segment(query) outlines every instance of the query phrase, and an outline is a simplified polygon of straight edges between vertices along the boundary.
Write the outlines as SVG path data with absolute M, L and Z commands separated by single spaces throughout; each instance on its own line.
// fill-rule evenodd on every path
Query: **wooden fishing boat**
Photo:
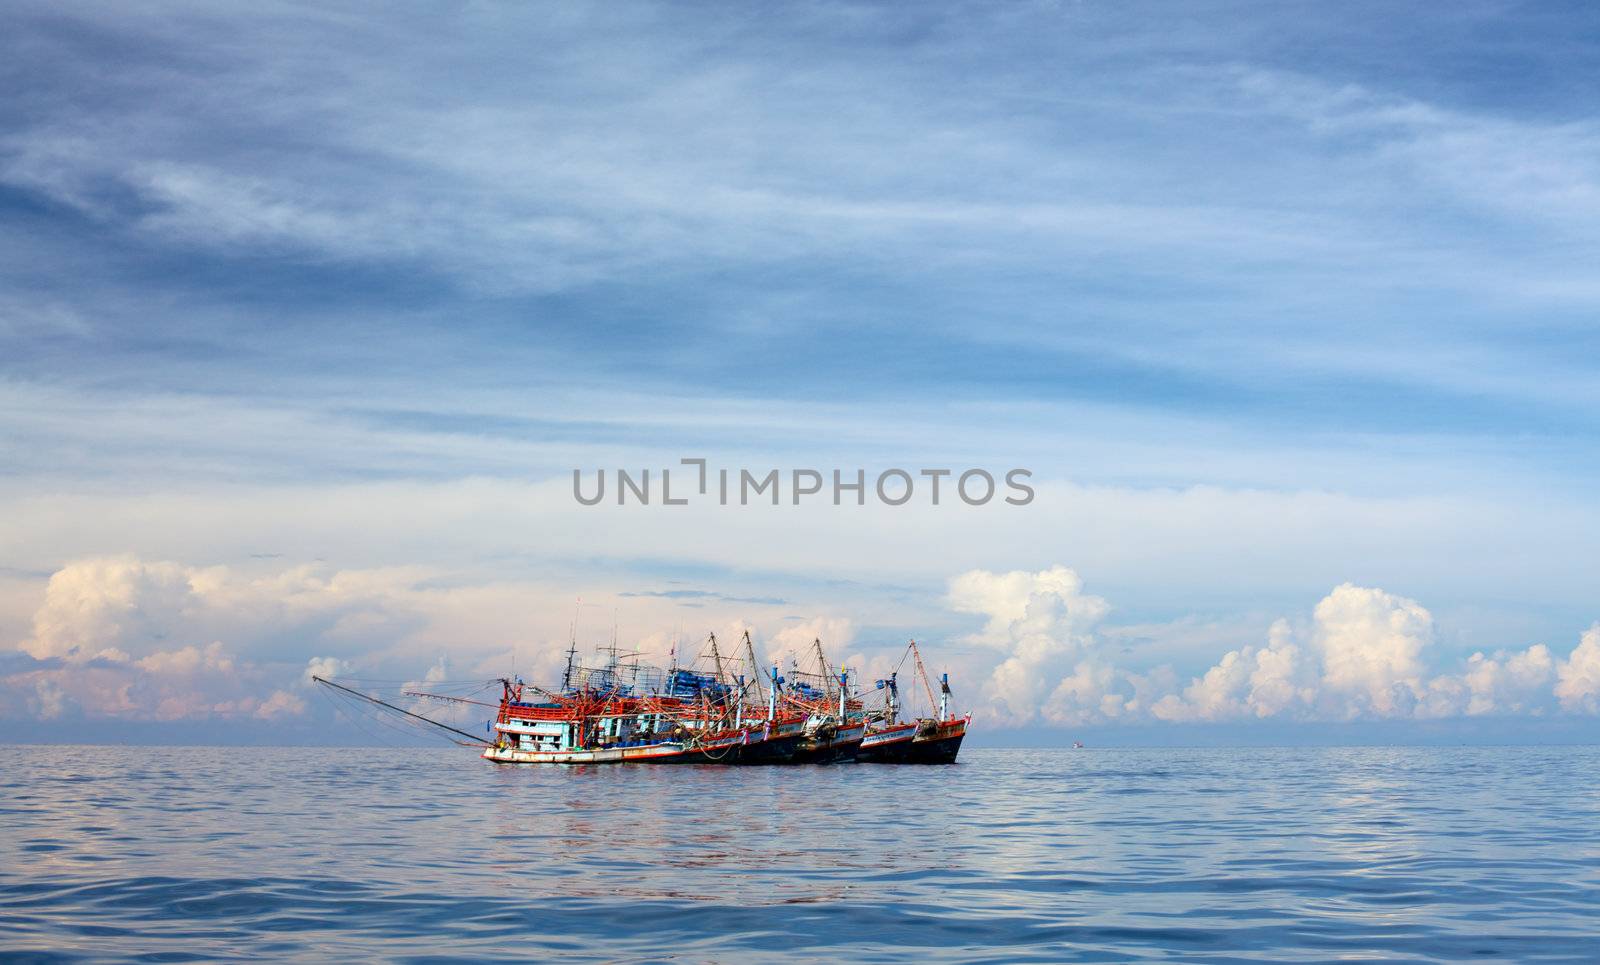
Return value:
M 869 724 L 857 754 L 857 760 L 864 763 L 906 763 L 909 756 L 912 742 L 916 735 L 918 724 L 913 722 Z
M 792 763 L 808 763 L 827 764 L 854 760 L 865 736 L 865 724 L 861 722 L 841 722 L 829 716 L 808 721 L 806 732 L 798 742 Z
M 832 672 L 819 641 L 814 641 L 821 674 L 792 673 L 792 681 L 772 667 L 763 686 L 759 674 L 728 673 L 714 635 L 709 638 L 713 672 L 701 673 L 674 665 L 668 672 L 618 661 L 615 640 L 605 667 L 578 668 L 572 647 L 560 689 L 547 690 L 512 678 L 501 678 L 499 701 L 405 689 L 405 697 L 439 700 L 494 709 L 484 738 L 357 689 L 317 676 L 313 680 L 349 698 L 396 715 L 406 724 L 440 729 L 455 743 L 479 747 L 485 761 L 513 764 L 673 763 L 739 765 L 842 762 L 862 759 L 879 762 L 951 763 L 955 760 L 968 720 L 948 717 L 948 677 L 943 678 L 939 718 L 899 722 L 892 675 L 888 711 L 865 711 L 860 697 L 852 694 L 849 671 Z M 749 664 L 754 667 L 754 649 L 747 632 L 744 643 Z M 475 682 L 473 696 L 496 682 Z
M 765 719 L 746 721 L 736 716 L 732 726 L 720 726 L 716 709 L 709 701 L 698 703 L 674 694 L 662 696 L 636 696 L 582 691 L 571 695 L 545 694 L 545 699 L 535 702 L 524 700 L 525 684 L 503 679 L 503 695 L 494 727 L 497 737 L 481 756 L 497 763 L 605 764 L 610 763 L 694 763 L 705 764 L 782 763 L 792 758 L 802 734 L 795 719 L 779 719 L 775 727 Z
M 849 672 L 834 672 L 827 661 L 821 642 L 813 640 L 819 673 L 804 673 L 792 668 L 788 678 L 778 676 L 774 667 L 771 677 L 775 691 L 787 683 L 782 694 L 782 703 L 792 710 L 805 714 L 805 728 L 791 763 L 825 764 L 854 761 L 867 730 L 859 700 L 851 697 Z
M 916 670 L 931 708 L 937 706 L 938 716 L 902 722 L 899 718 L 898 673 L 893 673 L 886 679 L 876 681 L 877 689 L 885 694 L 883 708 L 862 712 L 868 728 L 855 759 L 865 763 L 947 764 L 956 761 L 970 716 L 955 718 L 949 712 L 950 689 L 948 673 L 941 675 L 940 697 L 936 700 L 916 643 L 913 639 L 908 646 L 908 655 L 914 659 Z
M 922 719 L 917 722 L 917 732 L 910 745 L 905 762 L 913 764 L 950 764 L 955 763 L 970 717 L 942 720 Z

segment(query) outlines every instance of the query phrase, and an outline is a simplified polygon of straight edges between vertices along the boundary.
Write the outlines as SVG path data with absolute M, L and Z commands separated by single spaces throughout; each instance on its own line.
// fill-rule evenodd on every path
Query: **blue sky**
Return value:
M 73 660 L 116 649 L 103 689 L 131 682 L 122 712 L 292 730 L 318 718 L 299 681 L 307 659 L 330 656 L 375 676 L 493 673 L 517 646 L 554 652 L 582 595 L 640 639 L 751 624 L 767 638 L 824 626 L 864 668 L 912 634 L 941 643 L 980 707 L 1008 705 L 990 678 L 1032 631 L 986 627 L 1000 609 L 956 607 L 951 582 L 966 574 L 1075 572 L 1082 589 L 1040 598 L 1108 600 L 1103 617 L 1050 629 L 1044 673 L 1068 679 L 1087 664 L 1137 709 L 1118 722 L 1162 729 L 1128 675 L 1174 695 L 1284 620 L 1323 684 L 1336 627 L 1314 615 L 1343 583 L 1371 592 L 1348 612 L 1427 613 L 1414 686 L 1462 676 L 1471 654 L 1549 646 L 1548 691 L 1600 610 L 1596 592 L 1600 264 L 1600 14 L 1590 5 L 1476 3 L 1412 10 L 1381 4 L 822 4 L 784 9 L 654 5 L 403 7 L 23 4 L 1 44 L 6 96 L 0 103 L 0 496 L 0 634 L 20 653 L 6 678 L 18 727 L 48 729 L 104 703 L 103 691 L 72 691 Z M 586 512 L 569 500 L 571 468 L 658 467 L 698 454 L 731 466 L 1028 466 L 1041 484 L 1036 504 L 1016 510 Z M 1354 716 L 1404 735 L 1416 714 L 1358 702 L 1283 710 L 1299 719 Z M 1474 716 L 1582 716 L 1583 697 L 1535 704 L 1499 695 Z M 1065 708 L 1049 726 L 1110 726 L 1098 713 Z M 235 670 L 204 669 L 212 643 Z

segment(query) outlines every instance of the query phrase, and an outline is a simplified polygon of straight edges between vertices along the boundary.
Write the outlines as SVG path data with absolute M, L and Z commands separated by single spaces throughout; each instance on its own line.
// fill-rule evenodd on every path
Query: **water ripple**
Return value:
M 353 749 L 0 748 L 0 954 L 7 958 L 207 960 L 261 958 L 443 960 L 516 956 L 618 961 L 1045 961 L 1600 960 L 1599 751 L 1590 748 L 1006 751 L 969 749 L 954 768 L 493 768 L 462 752 L 382 749 L 369 760 Z

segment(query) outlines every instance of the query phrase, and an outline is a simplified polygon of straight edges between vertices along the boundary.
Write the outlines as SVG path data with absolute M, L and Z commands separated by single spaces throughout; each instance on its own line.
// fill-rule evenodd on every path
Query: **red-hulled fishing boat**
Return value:
M 898 672 L 886 679 L 877 681 L 877 688 L 885 694 L 883 708 L 863 712 L 866 724 L 866 733 L 857 754 L 857 760 L 864 763 L 892 763 L 947 764 L 955 762 L 971 715 L 956 719 L 949 712 L 950 688 L 948 674 L 941 674 L 941 693 L 937 703 L 938 717 L 903 721 L 899 719 Z M 916 643 L 913 639 L 908 646 L 908 654 L 913 657 L 918 677 L 923 686 L 931 708 L 935 706 L 932 688 Z
M 864 747 L 871 751 L 865 759 L 945 763 L 954 761 L 967 721 L 947 718 L 948 688 L 946 676 L 939 720 L 896 721 L 892 696 L 888 716 L 864 712 L 861 699 L 851 696 L 849 672 L 832 673 L 818 640 L 815 647 L 822 674 L 791 673 L 793 681 L 779 675 L 776 665 L 764 676 L 727 673 L 713 634 L 710 638 L 711 674 L 674 667 L 665 674 L 638 663 L 619 665 L 615 643 L 605 668 L 580 668 L 575 665 L 576 646 L 569 650 L 567 670 L 559 689 L 544 689 L 516 679 L 501 678 L 499 702 L 406 689 L 405 696 L 494 708 L 486 739 L 333 680 L 313 678 L 328 689 L 396 714 L 403 722 L 442 729 L 453 742 L 482 748 L 482 758 L 499 763 L 533 764 L 677 763 L 726 764 L 828 763 L 855 760 Z M 755 668 L 754 649 L 747 632 L 744 642 L 749 667 Z

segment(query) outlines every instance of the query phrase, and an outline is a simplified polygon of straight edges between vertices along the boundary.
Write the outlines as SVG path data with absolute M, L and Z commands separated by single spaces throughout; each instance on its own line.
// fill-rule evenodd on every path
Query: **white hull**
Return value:
M 733 762 L 746 739 L 743 734 L 705 742 L 692 747 L 680 741 L 663 742 L 649 745 L 569 750 L 541 750 L 494 746 L 487 748 L 482 755 L 484 759 L 500 763 L 533 764 L 539 763 L 574 764 L 649 763 L 706 763 Z

